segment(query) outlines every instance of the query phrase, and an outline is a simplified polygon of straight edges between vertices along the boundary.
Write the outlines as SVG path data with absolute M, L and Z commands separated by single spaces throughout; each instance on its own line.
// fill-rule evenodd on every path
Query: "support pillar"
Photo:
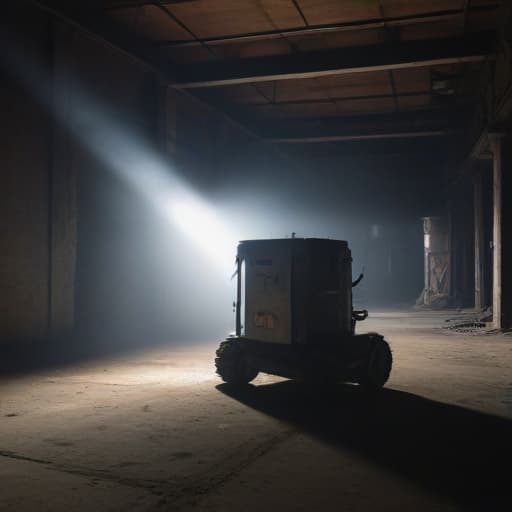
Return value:
M 485 245 L 483 230 L 483 201 L 482 178 L 482 173 L 480 168 L 476 167 L 474 170 L 474 281 L 474 304 L 475 310 L 479 311 L 485 308 L 485 291 L 484 268 L 484 243 Z
M 424 239 L 424 267 L 425 287 L 423 295 L 423 305 L 433 307 L 440 308 L 448 306 L 451 300 L 451 274 L 450 235 L 451 231 L 449 222 L 446 218 L 434 217 L 423 217 Z
M 503 134 L 493 134 L 490 139 L 493 156 L 493 291 L 492 295 L 493 301 L 493 323 L 495 328 L 512 328 L 512 267 L 510 263 L 512 256 L 512 243 L 510 239 L 510 231 L 512 227 L 512 208 L 509 201 L 504 202 L 504 198 L 511 188 L 512 184 L 512 174 L 509 169 L 512 164 L 511 152 L 509 148 L 511 141 Z
M 502 302 L 501 297 L 502 293 L 502 244 L 501 233 L 502 201 L 501 186 L 502 164 L 502 138 L 494 135 L 491 139 L 491 147 L 493 155 L 493 247 L 493 290 L 492 294 L 493 304 L 493 324 L 495 328 L 502 328 Z

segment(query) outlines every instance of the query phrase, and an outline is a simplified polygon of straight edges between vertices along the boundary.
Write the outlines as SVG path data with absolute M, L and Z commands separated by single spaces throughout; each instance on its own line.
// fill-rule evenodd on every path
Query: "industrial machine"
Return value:
M 352 283 L 351 254 L 347 242 L 327 239 L 308 239 L 291 237 L 287 239 L 252 240 L 240 242 L 237 253 L 237 298 L 234 304 L 236 316 L 236 333 L 222 342 L 217 350 L 215 362 L 217 373 L 225 382 L 235 385 L 247 384 L 261 372 L 318 383 L 339 381 L 357 383 L 371 389 L 381 388 L 388 379 L 392 364 L 392 356 L 388 343 L 377 333 L 355 334 L 356 322 L 367 318 L 367 310 L 354 311 L 352 307 L 352 288 L 361 280 L 362 275 Z

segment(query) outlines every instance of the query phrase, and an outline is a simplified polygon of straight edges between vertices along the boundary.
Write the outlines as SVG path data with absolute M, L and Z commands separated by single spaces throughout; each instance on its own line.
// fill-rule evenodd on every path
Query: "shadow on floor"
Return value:
M 410 393 L 385 389 L 372 396 L 365 395 L 357 386 L 342 386 L 337 390 L 314 391 L 294 381 L 285 381 L 269 385 L 251 386 L 236 390 L 225 384 L 216 387 L 223 393 L 255 409 L 287 422 L 308 433 L 337 447 L 352 451 L 379 465 L 405 477 L 426 488 L 432 493 L 451 499 L 463 506 L 465 510 L 506 510 L 512 497 L 512 474 L 509 469 L 512 462 L 512 421 L 459 407 L 429 400 Z

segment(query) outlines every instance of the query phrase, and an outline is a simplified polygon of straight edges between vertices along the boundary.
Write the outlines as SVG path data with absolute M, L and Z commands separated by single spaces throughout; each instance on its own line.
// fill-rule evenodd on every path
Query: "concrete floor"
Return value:
M 235 394 L 217 380 L 212 367 L 216 343 L 160 347 L 153 350 L 0 379 L 0 511 L 123 511 L 130 510 L 251 511 L 272 510 L 289 511 L 502 510 L 511 499 L 512 427 L 512 336 L 461 336 L 441 329 L 447 313 L 381 312 L 367 320 L 363 330 L 378 330 L 388 337 L 394 353 L 394 369 L 386 389 L 369 400 L 354 386 L 344 386 L 320 396 L 294 382 L 260 374 L 252 387 Z

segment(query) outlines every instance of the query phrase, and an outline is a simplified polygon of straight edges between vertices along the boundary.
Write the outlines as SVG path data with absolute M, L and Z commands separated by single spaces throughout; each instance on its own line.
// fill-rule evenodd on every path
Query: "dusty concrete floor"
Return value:
M 512 336 L 461 336 L 441 330 L 446 313 L 381 312 L 366 321 L 365 330 L 379 330 L 390 340 L 394 356 L 394 368 L 388 388 L 372 399 L 365 399 L 355 386 L 343 386 L 320 397 L 296 383 L 261 374 L 251 387 L 234 395 L 214 376 L 212 361 L 216 343 L 191 346 L 174 346 L 13 377 L 0 379 L 0 511 L 104 511 L 109 510 L 280 511 L 502 510 L 512 497 L 510 469 L 512 458 Z

